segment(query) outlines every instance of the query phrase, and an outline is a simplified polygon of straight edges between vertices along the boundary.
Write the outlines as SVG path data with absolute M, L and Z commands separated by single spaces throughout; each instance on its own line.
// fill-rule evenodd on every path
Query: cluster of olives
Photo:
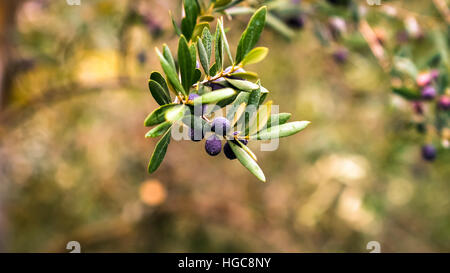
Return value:
M 421 92 L 421 100 L 413 102 L 413 108 L 416 114 L 422 116 L 424 113 L 424 103 L 435 102 L 439 110 L 446 111 L 450 111 L 450 96 L 447 94 L 439 95 L 436 87 L 439 76 L 439 71 L 436 69 L 434 69 L 429 71 L 423 72 L 418 75 L 416 79 L 416 85 L 420 88 Z M 421 151 L 423 159 L 429 161 L 433 161 L 436 157 L 437 151 L 433 144 L 427 144 L 423 146 Z M 418 130 L 421 132 L 425 131 L 425 127 L 423 123 L 419 123 Z
M 205 151 L 211 156 L 216 156 L 222 151 L 222 138 L 231 140 L 238 145 L 238 141 L 244 145 L 248 145 L 248 140 L 244 138 L 239 138 L 240 131 L 231 132 L 231 122 L 224 117 L 215 117 L 210 124 L 210 130 L 213 134 L 208 137 L 205 142 Z M 196 126 L 190 126 L 189 132 L 190 139 L 195 142 L 203 140 L 208 133 L 203 126 L 196 128 Z M 227 141 L 223 146 L 223 150 L 226 157 L 231 160 L 236 159 L 236 156 Z M 207 84 L 213 91 L 225 88 L 225 86 L 213 81 Z M 200 114 L 202 119 L 206 111 L 206 105 L 202 105 L 200 113 L 193 113 L 197 115 Z M 200 96 L 194 92 L 189 95 L 189 100 L 193 100 Z M 243 80 L 241 77 L 229 76 L 227 78 Z M 223 71 L 226 73 L 232 68 L 230 66 Z M 238 72 L 244 72 L 243 68 L 235 71 Z
M 244 145 L 248 145 L 248 140 L 244 138 L 239 138 L 240 131 L 230 133 L 231 131 L 231 124 L 229 120 L 223 117 L 217 117 L 212 120 L 211 125 L 211 131 L 213 134 L 208 137 L 205 142 L 205 149 L 207 153 L 211 156 L 215 156 L 219 154 L 222 150 L 222 138 L 229 139 L 238 144 L 238 141 Z M 192 126 L 189 130 L 190 139 L 196 142 L 201 141 L 206 135 L 205 129 L 201 127 L 199 128 Z M 236 156 L 227 141 L 223 147 L 224 154 L 227 158 L 231 160 L 236 159 Z M 194 94 L 191 94 L 193 98 L 199 95 Z

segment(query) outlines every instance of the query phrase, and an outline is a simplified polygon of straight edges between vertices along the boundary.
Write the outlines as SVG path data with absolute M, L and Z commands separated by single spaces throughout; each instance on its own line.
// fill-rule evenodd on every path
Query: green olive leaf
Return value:
M 177 69 L 176 64 L 172 54 L 169 47 L 165 44 L 163 46 L 163 54 L 162 54 L 167 61 L 176 73 L 178 71 L 178 67 Z
M 193 32 L 191 40 L 195 42 L 196 40 L 197 42 L 197 38 L 201 36 L 204 28 L 209 28 L 209 23 L 205 22 L 201 22 L 197 24 L 194 29 Z
M 243 119 L 244 119 L 242 125 L 246 126 L 245 127 L 245 135 L 248 136 L 249 134 L 249 127 L 250 121 L 255 114 L 258 106 L 261 95 L 261 88 L 259 88 L 252 91 L 251 91 L 248 102 L 247 108 L 244 114 Z
M 227 119 L 231 121 L 231 126 L 234 126 L 244 112 L 249 99 L 250 93 L 246 92 L 240 92 L 233 102 L 227 109 Z
M 195 68 L 195 58 L 193 61 L 192 57 L 191 50 L 188 45 L 186 38 L 182 35 L 179 40 L 178 49 L 178 59 L 180 70 L 181 78 L 181 82 L 184 90 L 188 93 L 191 86 L 194 78 Z M 195 51 L 195 46 L 194 49 Z
M 275 139 L 289 136 L 297 133 L 306 128 L 310 123 L 309 121 L 295 121 L 297 122 L 292 122 L 280 125 L 277 125 L 267 129 L 263 130 L 257 134 L 250 137 L 250 139 L 265 140 Z
M 268 101 L 266 104 L 259 106 L 259 108 L 255 118 L 249 127 L 249 135 L 251 135 L 255 134 L 266 126 L 267 122 L 270 118 L 272 105 L 272 101 Z
M 163 136 L 158 142 L 151 157 L 148 167 L 148 173 L 152 173 L 158 169 L 164 158 L 167 151 L 168 146 L 170 142 L 171 136 L 171 132 L 170 127 Z
M 166 121 L 153 128 L 149 131 L 147 133 L 145 136 L 145 138 L 152 138 L 160 136 L 166 132 L 172 125 L 172 122 L 168 121 Z
M 194 78 L 192 80 L 192 85 L 196 83 L 200 80 L 202 74 L 200 70 L 196 68 L 194 72 Z
M 210 68 L 209 61 L 209 57 L 202 40 L 201 38 L 198 38 L 197 45 L 198 53 L 200 61 L 206 75 L 209 75 L 209 66 Z
M 246 91 L 250 91 L 254 90 L 259 89 L 259 85 L 249 81 L 225 78 L 226 81 L 236 88 L 240 90 Z
M 221 19 L 218 20 L 218 26 L 220 31 L 221 37 L 222 35 L 223 45 L 225 50 L 230 61 L 230 63 L 232 63 L 234 62 L 230 49 L 225 32 L 223 25 L 223 20 Z
M 221 89 L 211 92 L 207 93 L 193 100 L 193 104 L 199 103 L 204 104 L 208 104 L 215 103 L 224 99 L 226 99 L 233 96 L 237 93 L 237 91 L 231 88 L 223 88 L 225 89 Z
M 181 25 L 181 29 L 184 36 L 185 36 L 187 40 L 190 40 L 192 36 L 194 29 L 196 25 L 197 18 L 200 11 L 200 8 L 198 4 L 197 0 L 183 0 L 184 9 L 186 17 L 182 19 Z
M 175 33 L 179 36 L 181 36 L 182 33 L 180 28 L 176 22 L 174 18 L 172 13 L 169 10 L 169 14 L 171 18 L 173 28 L 174 28 Z
M 405 87 L 392 87 L 392 91 L 396 94 L 408 100 L 420 100 L 421 98 L 421 94 L 419 90 Z
M 276 114 L 272 114 L 267 122 L 267 124 L 266 128 L 269 128 L 273 126 L 280 125 L 284 124 L 290 119 L 291 115 L 290 113 L 280 113 Z
M 261 92 L 260 100 L 259 101 L 258 105 L 259 105 L 263 104 L 268 95 L 268 93 L 265 93 Z
M 144 125 L 148 127 L 149 126 L 151 126 L 159 124 L 165 121 L 166 121 L 166 119 L 165 115 L 167 111 L 177 106 L 179 106 L 179 104 L 171 103 L 172 104 L 168 104 L 161 106 L 148 115 L 144 122 Z
M 153 80 L 149 80 L 148 86 L 149 84 L 149 89 L 152 95 L 155 100 L 159 105 L 163 105 L 171 103 L 171 101 L 170 96 L 167 96 L 166 92 L 162 86 L 157 82 Z
M 170 62 L 166 60 L 166 59 L 156 47 L 156 51 L 159 57 L 161 65 L 168 79 L 170 84 L 173 86 L 177 93 L 181 93 L 185 95 L 186 95 L 186 93 L 183 87 L 179 81 L 177 72 L 176 71 L 170 63 Z
M 172 122 L 172 123 L 181 119 L 184 115 L 186 111 L 186 106 L 184 105 L 179 105 L 174 107 L 173 107 L 165 112 L 165 120 Z
M 260 180 L 263 182 L 267 182 L 264 174 L 261 169 L 253 158 L 241 147 L 233 142 L 234 141 L 227 141 L 230 146 L 232 150 L 241 164 L 245 167 Z
M 244 58 L 241 63 L 242 65 L 243 66 L 260 62 L 266 57 L 269 51 L 269 49 L 265 47 L 255 47 L 257 48 L 253 48 Z
M 267 11 L 267 7 L 264 6 L 257 10 L 250 20 L 245 31 L 243 33 L 240 39 L 237 50 L 236 55 L 236 63 L 240 63 L 251 49 L 254 47 L 259 39 L 265 24 L 265 20 Z
M 224 46 L 219 24 L 218 23 L 216 27 L 215 38 L 215 64 L 217 68 L 217 71 L 222 71 L 223 69 L 223 50 Z M 216 73 L 212 74 L 213 75 Z
M 208 28 L 204 28 L 202 34 L 202 42 L 204 47 L 206 51 L 207 57 L 208 55 L 208 60 L 211 60 L 212 48 L 212 36 Z
M 259 77 L 257 73 L 253 72 L 245 71 L 247 72 L 236 72 L 231 74 L 231 76 L 238 77 L 244 79 L 248 81 L 255 82 L 259 79 Z
M 218 72 L 218 66 L 216 62 L 215 64 L 214 64 L 211 66 L 209 72 L 210 70 L 209 74 L 212 75 L 216 75 Z
M 153 71 L 150 76 L 150 80 L 156 81 L 164 90 L 167 96 L 170 98 L 169 88 L 168 87 L 167 83 L 165 79 L 162 75 L 162 74 L 156 71 Z

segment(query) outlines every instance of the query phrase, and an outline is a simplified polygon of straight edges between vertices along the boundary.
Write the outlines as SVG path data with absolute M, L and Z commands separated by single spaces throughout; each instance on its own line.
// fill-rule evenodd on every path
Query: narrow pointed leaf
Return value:
M 156 51 L 159 57 L 161 65 L 171 85 L 173 86 L 177 93 L 181 93 L 186 95 L 186 93 L 183 87 L 179 81 L 178 76 L 172 65 L 168 62 L 158 49 L 156 49 Z
M 199 69 L 195 69 L 194 74 L 194 76 L 192 80 L 191 85 L 195 84 L 196 83 L 200 80 L 202 74 L 200 70 Z
M 207 104 L 215 103 L 221 100 L 231 97 L 236 94 L 236 90 L 235 90 L 231 88 L 223 88 L 225 89 L 220 89 L 213 92 L 210 92 L 203 95 L 197 98 L 193 101 L 194 104 L 198 103 Z
M 218 23 L 219 29 L 222 37 L 224 48 L 226 52 L 228 57 L 229 57 L 230 63 L 232 63 L 234 62 L 227 39 L 224 29 L 223 24 L 223 20 L 219 20 Z
M 245 167 L 260 180 L 263 182 L 266 182 L 265 176 L 261 169 L 253 158 L 243 149 L 232 141 L 228 141 L 229 144 L 231 148 L 235 154 L 240 163 Z
M 175 61 L 169 47 L 165 44 L 163 46 L 163 55 L 164 57 L 171 66 L 175 72 L 177 72 L 177 68 L 175 62 Z
M 181 78 L 181 82 L 184 89 L 188 94 L 194 77 L 195 64 L 195 60 L 192 60 L 191 50 L 188 45 L 186 38 L 182 35 L 179 40 L 178 49 L 178 59 L 180 70 Z
M 396 94 L 408 100 L 413 100 L 411 101 L 419 100 L 422 98 L 421 94 L 419 90 L 415 88 L 399 87 L 392 87 L 392 91 Z
M 240 63 L 251 49 L 255 46 L 260 37 L 260 36 L 265 24 L 265 20 L 267 11 L 267 7 L 263 7 L 258 9 L 255 13 L 250 20 L 246 29 L 243 33 L 240 39 L 237 50 L 236 55 L 236 63 Z
M 212 36 L 208 28 L 204 28 L 202 34 L 202 42 L 207 54 L 208 58 L 208 60 L 211 60 L 212 48 Z
M 218 23 L 216 27 L 215 40 L 215 63 L 218 71 L 223 69 L 223 41 L 221 33 L 219 27 Z
M 198 38 L 197 45 L 200 62 L 204 70 L 205 74 L 209 75 L 209 57 L 207 52 L 204 46 L 203 42 L 201 38 Z
M 166 92 L 162 86 L 157 82 L 152 80 L 149 80 L 149 89 L 152 95 L 155 100 L 159 105 L 163 105 L 171 103 L 170 96 L 167 96 Z
M 259 79 L 259 77 L 257 73 L 247 71 L 245 72 L 240 72 L 232 73 L 231 76 L 238 77 L 248 81 L 255 82 Z
M 241 141 L 237 141 L 237 143 L 251 158 L 257 162 L 258 161 L 256 155 L 252 152 L 248 146 L 243 144 Z
M 256 110 L 259 104 L 259 102 L 261 95 L 261 88 L 251 91 L 251 92 L 249 97 L 247 110 L 244 114 L 243 118 L 244 118 L 243 124 L 245 127 L 245 135 L 248 136 L 249 131 L 249 127 L 250 121 L 255 114 L 256 114 Z
M 174 18 L 172 13 L 169 10 L 169 14 L 171 18 L 173 28 L 174 28 L 175 33 L 179 36 L 181 36 L 182 33 L 180 28 L 176 22 Z
M 249 135 L 252 135 L 256 133 L 265 127 L 269 118 L 271 113 L 272 101 L 270 101 L 266 103 L 266 104 L 259 107 L 257 114 L 252 124 L 249 129 Z
M 173 123 L 174 122 L 183 118 L 184 114 L 186 110 L 186 106 L 184 105 L 178 105 L 169 109 L 165 112 L 165 120 L 170 121 Z
M 195 42 L 196 40 L 197 42 L 197 38 L 201 36 L 204 28 L 209 28 L 209 23 L 205 22 L 201 22 L 197 24 L 194 29 L 191 40 Z
M 244 58 L 241 63 L 243 66 L 257 63 L 263 60 L 267 55 L 269 51 L 269 49 L 265 47 L 255 47 L 257 48 L 253 48 Z
M 238 94 L 238 95 L 231 105 L 228 107 L 227 112 L 227 119 L 229 120 L 233 120 L 236 116 L 237 112 L 243 107 L 240 105 L 243 105 L 245 111 L 245 106 L 246 106 L 250 95 L 251 94 L 246 92 L 242 92 Z M 238 114 L 238 118 L 232 125 L 232 126 L 236 123 L 240 116 L 243 112 L 243 110 L 240 111 L 242 112 L 239 116 Z
M 250 91 L 254 90 L 259 89 L 259 85 L 249 81 L 225 78 L 225 80 L 233 86 L 240 90 L 246 91 Z
M 259 105 L 263 104 L 268 95 L 268 93 L 262 93 L 261 91 L 261 94 L 258 105 Z
M 171 132 L 170 127 L 169 129 L 158 142 L 152 155 L 148 166 L 148 173 L 152 173 L 158 169 L 164 158 L 167 151 L 167 148 L 170 142 L 171 136 Z
M 216 75 L 218 72 L 218 66 L 216 62 L 215 64 L 214 64 L 210 67 L 210 71 L 209 74 L 212 75 Z
M 160 136 L 166 132 L 172 125 L 173 124 L 169 121 L 166 121 L 151 129 L 145 136 L 147 138 L 152 138 Z
M 184 0 L 183 3 L 186 17 L 182 20 L 181 28 L 183 35 L 187 38 L 185 39 L 190 40 L 192 36 L 193 31 L 195 27 L 197 19 L 200 9 L 198 5 L 197 0 Z
M 165 113 L 169 110 L 174 107 L 179 106 L 179 104 L 171 103 L 173 104 L 169 104 L 161 106 L 148 115 L 144 122 L 144 125 L 148 127 L 149 126 L 151 126 L 159 124 L 167 120 L 165 118 Z
M 274 139 L 279 138 L 286 137 L 297 133 L 304 129 L 308 126 L 310 122 L 308 121 L 295 121 L 297 122 L 292 122 L 281 125 L 274 126 L 270 128 L 263 130 L 256 135 L 252 136 L 251 135 L 251 139 L 264 140 Z
M 155 71 L 151 73 L 150 78 L 150 79 L 155 81 L 162 86 L 167 96 L 170 98 L 169 87 L 168 89 L 167 83 L 165 79 L 161 73 Z
M 279 113 L 277 114 L 272 114 L 268 120 L 266 128 L 269 128 L 277 125 L 281 125 L 284 124 L 290 119 L 291 115 L 290 113 Z
M 234 115 L 231 120 L 231 126 L 233 127 L 238 121 L 241 117 L 242 115 L 245 111 L 247 105 L 246 103 L 242 103 L 242 104 L 238 106 L 238 107 L 234 113 Z

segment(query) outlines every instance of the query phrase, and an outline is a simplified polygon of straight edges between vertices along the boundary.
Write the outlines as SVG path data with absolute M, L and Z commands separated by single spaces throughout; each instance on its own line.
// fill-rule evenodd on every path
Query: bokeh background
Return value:
M 313 34 L 312 26 L 306 19 L 304 31 L 298 32 L 292 41 L 287 41 L 269 29 L 265 30 L 259 43 L 270 48 L 270 53 L 264 62 L 251 67 L 261 78 L 281 112 L 292 112 L 294 120 L 311 120 L 311 125 L 300 134 L 281 140 L 279 149 L 273 152 L 260 152 L 256 144 L 252 144 L 269 182 L 261 183 L 236 161 L 228 161 L 224 155 L 212 158 L 205 153 L 203 143 L 172 141 L 160 170 L 149 176 L 146 165 L 156 143 L 156 139 L 145 139 L 144 117 L 157 106 L 147 89 L 147 79 L 152 70 L 162 70 L 153 49 L 167 43 L 174 51 L 177 41 L 171 26 L 168 9 L 179 19 L 180 1 L 152 0 L 146 1 L 82 0 L 80 6 L 70 6 L 64 1 L 0 1 L 0 82 L 2 86 L 0 117 L 0 252 L 66 252 L 67 241 L 80 241 L 82 252 L 365 252 L 368 241 L 380 241 L 382 252 L 435 252 L 450 251 L 450 156 L 442 153 L 434 163 L 424 162 L 420 156 L 421 137 L 410 125 L 412 109 L 409 104 L 390 93 L 390 79 L 375 60 L 367 46 L 351 52 L 345 65 L 333 61 L 334 46 L 323 47 Z M 426 1 L 389 1 L 418 14 L 423 21 L 439 20 Z M 225 22 L 233 51 L 249 16 L 240 16 Z M 148 17 L 144 24 L 136 19 L 136 11 Z M 393 35 L 389 24 L 379 24 L 388 35 Z

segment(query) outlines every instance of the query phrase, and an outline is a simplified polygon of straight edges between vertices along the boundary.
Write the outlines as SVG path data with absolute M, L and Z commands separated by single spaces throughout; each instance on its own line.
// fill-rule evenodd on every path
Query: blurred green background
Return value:
M 290 43 L 269 29 L 265 30 L 259 43 L 270 48 L 270 53 L 264 62 L 251 67 L 261 78 L 281 112 L 292 112 L 294 120 L 311 120 L 311 125 L 300 134 L 281 140 L 279 150 L 263 153 L 253 144 L 269 182 L 261 183 L 236 161 L 227 160 L 224 154 L 212 159 L 204 152 L 203 142 L 173 141 L 159 170 L 153 175 L 147 174 L 147 164 L 157 140 L 144 138 L 143 119 L 157 106 L 147 89 L 147 78 L 153 70 L 161 70 L 154 49 L 167 42 L 174 51 L 178 38 L 173 34 L 168 9 L 179 19 L 180 1 L 153 0 L 149 1 L 82 0 L 80 6 L 70 6 L 64 1 L 4 1 L 0 2 L 0 80 L 3 92 L 0 113 L 0 252 L 66 252 L 67 241 L 80 241 L 82 252 L 368 252 L 365 245 L 370 241 L 380 241 L 382 252 L 419 252 L 450 251 L 450 155 L 442 153 L 434 163 L 424 162 L 420 156 L 421 136 L 409 125 L 412 110 L 409 104 L 390 93 L 390 79 L 379 66 L 368 48 L 350 52 L 347 64 L 339 65 L 331 57 L 335 46 L 323 47 L 315 37 L 310 22 Z M 424 21 L 436 19 L 427 1 L 389 1 L 419 14 Z M 249 16 L 240 16 L 225 22 L 233 52 Z M 146 23 L 135 23 L 132 10 L 149 17 Z M 392 36 L 389 24 L 381 24 L 381 29 Z

